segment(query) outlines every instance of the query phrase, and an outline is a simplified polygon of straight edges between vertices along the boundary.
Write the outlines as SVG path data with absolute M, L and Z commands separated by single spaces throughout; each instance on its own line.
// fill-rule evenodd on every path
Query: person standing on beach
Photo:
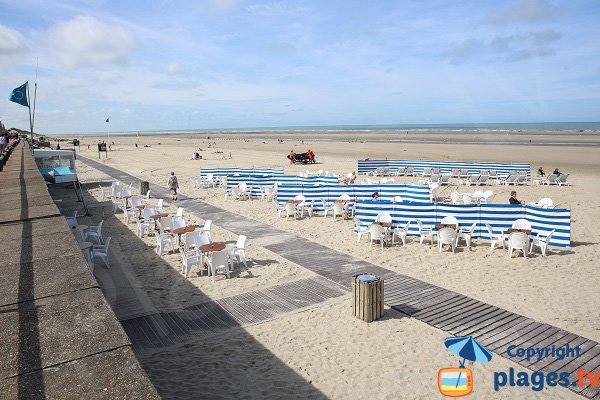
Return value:
M 168 185 L 171 192 L 172 198 L 173 200 L 177 200 L 177 190 L 179 187 L 177 178 L 174 173 L 175 172 L 171 172 L 171 175 L 168 180 Z

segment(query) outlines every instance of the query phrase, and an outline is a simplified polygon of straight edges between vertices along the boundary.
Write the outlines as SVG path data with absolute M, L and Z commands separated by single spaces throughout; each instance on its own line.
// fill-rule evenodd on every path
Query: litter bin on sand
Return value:
M 353 315 L 362 320 L 367 322 L 371 322 L 382 317 L 384 313 L 384 290 L 383 279 L 369 274 L 361 274 L 352 276 L 352 286 L 353 300 L 352 311 Z
M 149 182 L 147 181 L 140 181 L 139 185 L 140 189 L 140 195 L 145 196 L 149 190 Z

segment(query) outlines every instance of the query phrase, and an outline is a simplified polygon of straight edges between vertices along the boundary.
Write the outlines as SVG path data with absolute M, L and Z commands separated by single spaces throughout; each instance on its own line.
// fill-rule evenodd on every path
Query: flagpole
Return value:
M 32 155 L 34 154 L 33 137 L 33 126 L 30 102 L 30 95 L 28 81 L 27 83 L 27 87 L 28 107 L 29 113 L 30 129 L 31 149 Z
M 36 57 L 36 71 L 34 87 L 34 94 L 33 111 L 32 124 L 31 122 L 32 131 L 35 123 L 36 98 L 37 96 L 37 85 L 38 65 L 39 61 Z

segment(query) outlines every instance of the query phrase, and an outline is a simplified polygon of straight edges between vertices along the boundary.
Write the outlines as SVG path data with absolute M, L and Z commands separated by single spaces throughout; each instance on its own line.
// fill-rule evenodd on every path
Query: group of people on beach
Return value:
M 344 176 L 339 178 L 338 183 L 344 185 L 349 185 L 354 184 L 357 177 L 356 172 L 353 171 L 353 172 Z
M 543 167 L 540 166 L 537 171 L 537 176 L 540 177 L 545 177 L 546 175 L 544 170 Z M 555 175 L 559 176 L 562 174 L 559 170 L 558 168 L 555 168 L 553 172 Z

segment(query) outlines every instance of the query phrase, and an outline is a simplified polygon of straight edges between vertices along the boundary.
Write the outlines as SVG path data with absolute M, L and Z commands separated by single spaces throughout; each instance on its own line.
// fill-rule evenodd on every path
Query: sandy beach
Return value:
M 276 133 L 204 137 L 199 135 L 111 136 L 112 150 L 99 161 L 144 180 L 164 186 L 171 170 L 178 176 L 182 194 L 318 243 L 345 254 L 445 288 L 600 342 L 600 310 L 598 306 L 600 281 L 593 258 L 600 250 L 600 234 L 597 228 L 600 217 L 598 175 L 600 164 L 600 146 L 542 145 L 548 141 L 598 142 L 598 135 L 508 135 L 507 141 L 523 141 L 521 145 L 460 144 L 463 140 L 487 142 L 497 139 L 489 136 L 448 135 L 442 132 L 428 137 L 441 143 L 391 142 L 389 134 L 359 138 L 343 133 L 295 135 Z M 225 200 L 222 188 L 197 189 L 189 179 L 203 168 L 228 167 L 277 167 L 292 175 L 304 170 L 327 170 L 341 175 L 357 170 L 357 159 L 420 159 L 466 161 L 529 162 L 534 172 L 541 165 L 548 173 L 555 168 L 570 174 L 568 187 L 527 185 L 516 188 L 520 199 L 530 203 L 546 196 L 572 211 L 571 248 L 550 248 L 547 258 L 538 253 L 528 259 L 510 258 L 500 249 L 490 252 L 488 241 L 477 241 L 471 249 L 439 254 L 436 248 L 421 246 L 413 237 L 405 247 L 369 248 L 366 239 L 357 244 L 351 222 L 319 217 L 294 221 L 278 218 L 272 204 L 257 200 L 245 201 Z M 163 398 L 319 398 L 342 399 L 370 397 L 380 399 L 415 398 L 441 398 L 435 382 L 438 368 L 457 366 L 457 359 L 442 346 L 447 333 L 388 308 L 384 320 L 367 324 L 350 316 L 350 295 L 344 295 L 268 321 L 235 329 L 224 337 L 208 337 L 136 354 Z M 248 269 L 238 265 L 231 280 L 221 276 L 215 281 L 194 271 L 187 281 L 181 276 L 179 254 L 156 255 L 154 236 L 128 241 L 137 226 L 124 224 L 120 214 L 107 219 L 106 232 L 114 236 L 114 251 L 154 310 L 163 312 L 311 277 L 316 275 L 264 247 L 278 241 L 278 237 L 247 238 Z M 472 398 L 581 398 L 564 388 L 546 388 L 541 392 L 509 387 L 493 391 L 493 372 L 524 368 L 500 356 L 490 363 L 471 365 L 477 380 Z M 78 175 L 94 199 L 100 201 L 99 183 L 110 181 L 110 177 L 78 161 Z M 285 156 L 289 151 L 303 152 L 310 148 L 316 153 L 317 165 L 290 165 Z M 83 137 L 79 154 L 98 161 L 95 143 L 107 137 Z M 213 225 L 212 236 L 220 241 L 234 241 L 238 233 Z M 496 203 L 507 203 L 511 187 L 492 186 Z M 202 225 L 211 215 L 196 215 L 184 214 L 188 224 Z M 414 183 L 420 178 L 400 176 L 395 183 Z M 166 210 L 176 211 L 177 203 L 165 198 Z M 195 150 L 203 156 L 202 160 L 190 159 Z

